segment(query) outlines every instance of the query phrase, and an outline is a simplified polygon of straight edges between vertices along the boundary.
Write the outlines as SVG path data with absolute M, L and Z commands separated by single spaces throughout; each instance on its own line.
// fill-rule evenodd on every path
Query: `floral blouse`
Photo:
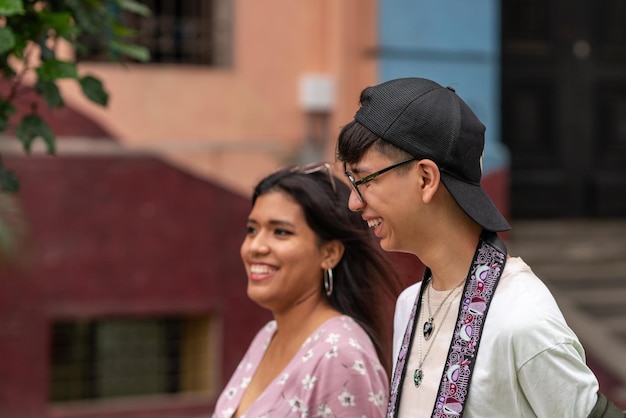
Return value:
M 375 348 L 365 331 L 349 316 L 339 316 L 330 319 L 321 325 L 305 342 L 286 367 L 245 412 L 244 418 L 321 417 L 346 417 L 363 418 L 384 417 L 387 405 L 388 383 L 387 376 L 378 359 Z M 237 409 L 245 390 L 261 361 L 271 339 L 276 331 L 276 321 L 271 321 L 257 334 L 217 402 L 212 418 L 230 418 Z

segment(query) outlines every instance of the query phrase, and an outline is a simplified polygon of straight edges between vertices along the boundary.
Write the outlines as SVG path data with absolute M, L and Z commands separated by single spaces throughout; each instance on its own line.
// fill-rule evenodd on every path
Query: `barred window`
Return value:
M 52 324 L 50 355 L 51 362 L 50 385 L 50 402 L 61 402 L 163 394 L 190 393 L 212 393 L 216 388 L 217 375 L 215 354 L 210 349 L 215 346 L 209 316 L 188 318 L 182 317 L 154 318 L 122 318 L 86 321 L 57 321 Z
M 145 17 L 125 12 L 123 19 L 125 25 L 136 32 L 133 43 L 147 47 L 152 55 L 149 63 L 187 64 L 226 67 L 232 64 L 232 0 L 139 0 L 151 10 L 151 16 Z M 85 61 L 98 61 L 104 59 L 103 48 L 96 40 L 83 38 L 88 47 L 87 51 L 78 51 L 78 59 Z

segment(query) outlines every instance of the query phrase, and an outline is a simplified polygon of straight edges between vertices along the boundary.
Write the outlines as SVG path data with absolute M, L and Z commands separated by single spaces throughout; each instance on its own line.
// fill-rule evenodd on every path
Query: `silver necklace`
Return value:
M 430 296 L 430 292 L 432 278 L 427 285 L 428 286 L 426 290 L 427 294 L 428 320 L 424 323 L 423 327 L 423 331 L 424 339 L 428 341 L 434 330 L 435 326 L 434 321 L 434 317 L 436 317 L 440 310 L 443 306 L 452 293 L 466 280 L 463 277 L 446 296 L 436 311 L 434 315 L 432 315 L 431 310 Z
M 453 302 L 449 303 L 440 322 L 440 326 L 435 329 L 434 323 L 434 319 L 447 300 L 460 286 L 465 281 L 464 277 L 446 296 L 434 315 L 431 315 L 430 302 L 430 297 L 429 286 L 426 290 L 427 294 L 427 302 L 429 313 L 428 321 L 424 323 L 424 340 L 427 341 L 430 337 L 434 330 L 433 340 L 422 358 L 422 339 L 418 337 L 419 363 L 413 374 L 413 379 L 416 389 L 420 386 L 424 378 L 423 365 L 433 346 L 437 335 L 449 312 Z M 429 325 L 428 337 L 426 334 L 427 325 Z M 430 281 L 427 285 L 430 285 Z

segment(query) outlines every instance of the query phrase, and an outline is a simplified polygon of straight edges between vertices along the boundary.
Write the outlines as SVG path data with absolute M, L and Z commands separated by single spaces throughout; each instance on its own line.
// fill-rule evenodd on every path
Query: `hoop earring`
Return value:
M 331 296 L 333 292 L 333 273 L 332 269 L 328 269 L 326 270 L 325 270 L 323 282 L 325 290 L 327 296 Z

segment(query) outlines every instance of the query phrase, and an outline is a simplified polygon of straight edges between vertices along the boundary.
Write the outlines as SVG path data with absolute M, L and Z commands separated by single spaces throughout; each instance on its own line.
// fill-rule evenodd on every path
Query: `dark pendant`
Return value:
M 414 374 L 413 378 L 414 382 L 416 388 L 418 388 L 423 380 L 423 372 L 421 368 L 419 368 L 414 370 Z
M 425 322 L 423 326 L 423 330 L 424 340 L 428 340 L 432 334 L 434 330 L 434 325 L 432 321 L 434 319 L 430 318 L 427 322 Z

